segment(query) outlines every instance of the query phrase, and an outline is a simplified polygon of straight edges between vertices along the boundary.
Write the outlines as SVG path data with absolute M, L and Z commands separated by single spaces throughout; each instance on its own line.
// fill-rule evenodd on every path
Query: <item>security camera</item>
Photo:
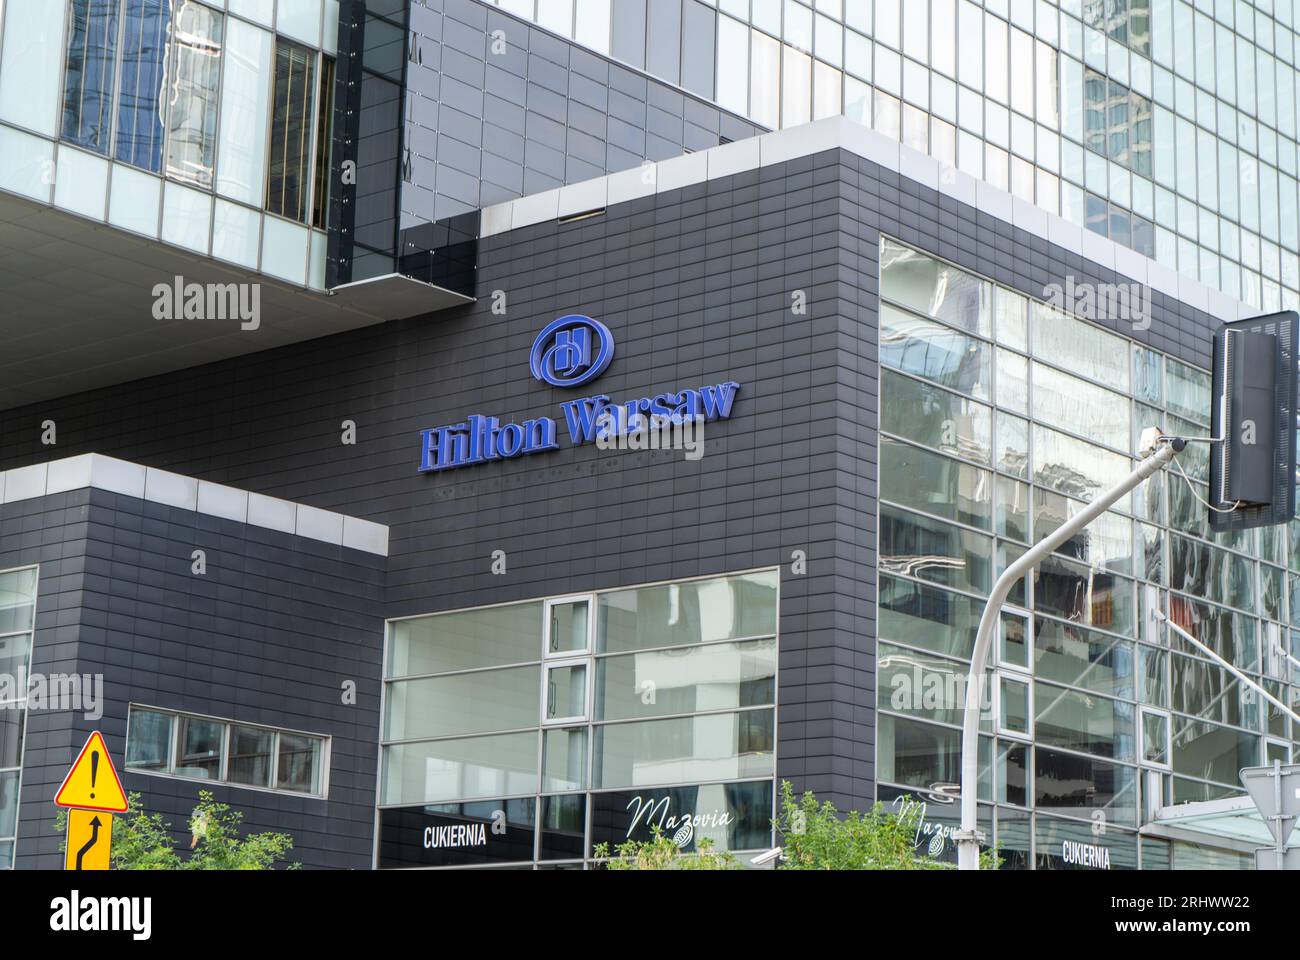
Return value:
M 782 847 L 776 847 L 755 857 L 750 860 L 750 864 L 754 866 L 765 866 L 776 862 L 780 860 L 782 855 Z

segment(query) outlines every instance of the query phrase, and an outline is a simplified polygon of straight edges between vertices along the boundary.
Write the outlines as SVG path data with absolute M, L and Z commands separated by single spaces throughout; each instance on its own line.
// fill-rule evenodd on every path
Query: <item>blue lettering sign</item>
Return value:
M 678 425 L 691 420 L 713 421 L 730 419 L 740 385 L 733 380 L 696 389 L 645 397 L 617 404 L 605 395 L 596 395 L 560 404 L 571 445 L 582 446 L 610 436 L 623 436 L 656 423 Z M 557 420 L 547 417 L 503 425 L 498 418 L 474 414 L 462 422 L 422 431 L 420 472 L 434 472 L 514 458 L 559 449 Z M 550 323 L 535 340 L 530 357 L 530 369 L 536 378 L 557 387 L 576 386 L 594 379 L 610 366 L 615 344 L 609 329 L 600 322 L 574 315 Z
M 570 315 L 558 319 L 547 325 L 535 340 L 530 356 L 530 369 L 534 378 L 556 387 L 567 388 L 576 387 L 595 380 L 609 367 L 614 355 L 614 338 L 606 325 L 586 316 Z

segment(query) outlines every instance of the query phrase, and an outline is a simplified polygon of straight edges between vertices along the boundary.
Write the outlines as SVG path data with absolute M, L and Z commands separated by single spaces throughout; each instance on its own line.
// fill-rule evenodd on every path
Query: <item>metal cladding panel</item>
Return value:
M 1222 441 L 1212 443 L 1209 492 L 1211 530 L 1232 531 L 1285 523 L 1295 516 L 1297 393 L 1297 343 L 1300 338 L 1300 313 L 1288 311 L 1224 325 L 1214 336 L 1212 404 L 1212 437 Z

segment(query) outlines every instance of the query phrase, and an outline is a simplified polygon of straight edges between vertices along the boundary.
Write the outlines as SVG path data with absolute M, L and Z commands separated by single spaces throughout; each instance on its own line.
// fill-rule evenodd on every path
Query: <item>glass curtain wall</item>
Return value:
M 222 14 L 189 0 L 184 0 L 176 9 L 167 79 L 167 129 L 166 172 L 169 177 L 208 187 L 212 186 L 217 126 L 217 113 L 224 23 Z
M 494 0 L 505 9 L 774 129 L 840 113 L 1113 240 L 1265 311 L 1300 306 L 1300 204 L 1298 182 L 1300 7 L 1295 0 L 733 0 L 686 0 L 682 3 L 623 3 L 604 0 Z
M 68 55 L 65 79 L 62 138 L 94 152 L 105 154 L 109 151 L 116 59 L 115 52 L 118 36 L 119 0 L 71 0 L 68 27 Z
M 401 621 L 390 624 L 383 725 L 382 822 L 396 828 L 409 810 L 463 815 L 465 805 L 528 801 L 528 811 L 564 810 L 577 824 L 579 841 L 589 814 L 594 824 L 566 856 L 581 860 L 595 843 L 649 835 L 648 820 L 627 811 L 715 801 L 730 812 L 744 807 L 747 817 L 721 824 L 713 836 L 720 849 L 764 848 L 771 836 L 775 737 L 777 571 L 771 571 L 558 598 Z
M 280 39 L 276 44 L 269 171 L 266 210 L 297 221 L 305 220 L 309 204 L 314 202 L 309 193 L 312 167 L 313 102 L 317 93 L 315 77 L 316 56 L 313 50 Z
M 913 794 L 941 799 L 958 784 L 961 691 L 984 599 L 1001 569 L 1134 467 L 1139 434 L 1150 425 L 1187 436 L 1208 436 L 1209 374 L 886 239 L 881 244 L 881 361 L 878 765 L 882 801 Z M 1203 505 L 1209 468 L 1204 445 L 1191 444 L 1179 460 L 1187 481 L 1175 469 L 1159 474 L 1061 548 L 1012 594 L 993 655 L 987 716 L 992 772 L 982 791 L 1013 866 L 1059 867 L 1063 841 L 1098 842 L 1090 827 L 1102 823 L 1113 866 L 1139 864 L 1137 829 L 1155 806 L 1239 795 L 1238 769 L 1276 756 L 1289 763 L 1299 731 L 1279 712 L 1153 619 L 1157 609 L 1289 703 L 1300 702 L 1299 678 L 1282 651 L 1300 652 L 1300 637 L 1289 626 L 1300 605 L 1300 526 L 1216 535 L 1209 531 Z M 1169 863 L 1161 841 L 1148 840 L 1140 859 L 1145 867 Z
M 125 4 L 118 105 L 115 155 L 117 160 L 156 173 L 162 168 L 164 55 L 169 37 L 172 5 L 170 0 L 132 0 Z
M 33 567 L 0 573 L 0 674 L 7 682 L 0 690 L 0 870 L 13 867 L 17 826 L 26 708 L 26 693 L 34 626 L 38 569 Z
M 60 132 L 62 140 L 129 165 L 215 192 L 226 199 L 324 230 L 328 214 L 330 142 L 335 74 L 333 60 L 316 49 L 285 38 L 245 18 L 246 8 L 235 6 L 229 15 L 195 0 L 69 0 Z M 248 260 L 245 245 L 257 245 L 258 230 L 246 237 L 251 211 L 220 201 L 217 247 L 227 259 Z M 310 6 L 283 5 L 283 28 L 300 34 L 312 19 Z M 206 230 L 195 229 L 202 237 L 191 244 L 206 251 Z M 27 29 L 14 13 L 15 30 Z M 178 202 L 186 194 L 172 191 Z

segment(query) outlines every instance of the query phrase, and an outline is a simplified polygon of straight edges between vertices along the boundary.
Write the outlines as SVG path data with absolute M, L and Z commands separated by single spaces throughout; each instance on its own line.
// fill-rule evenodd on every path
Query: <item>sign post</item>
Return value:
M 1270 767 L 1242 768 L 1239 777 L 1274 838 L 1274 847 L 1258 849 L 1256 853 L 1257 870 L 1300 870 L 1300 848 L 1287 850 L 1288 841 L 1300 816 L 1300 765 L 1283 766 L 1276 758 Z
M 128 802 L 102 734 L 97 730 L 90 735 L 55 796 L 55 804 L 69 809 L 65 859 L 65 870 L 109 870 L 114 814 L 128 811 Z
M 95 870 L 107 870 L 110 866 L 111 837 L 114 818 L 113 814 L 70 808 L 69 813 L 65 859 L 65 869 L 82 871 Z

